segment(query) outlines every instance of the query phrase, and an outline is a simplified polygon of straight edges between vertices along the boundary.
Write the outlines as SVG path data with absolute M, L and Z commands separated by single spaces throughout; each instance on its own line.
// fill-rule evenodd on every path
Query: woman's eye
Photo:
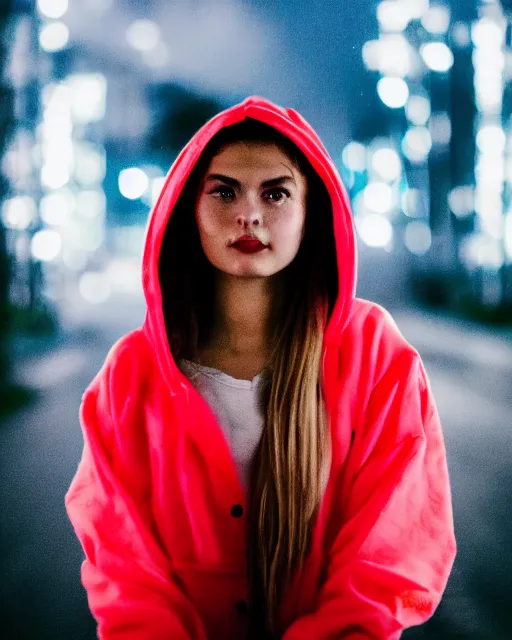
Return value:
M 282 201 L 286 197 L 290 196 L 289 192 L 281 188 L 276 188 L 278 189 L 273 189 L 266 192 L 265 195 L 266 199 L 274 202 L 278 202 Z
M 231 200 L 234 196 L 234 192 L 232 188 L 224 186 L 219 186 L 212 191 L 211 194 L 215 194 L 219 196 L 222 200 Z

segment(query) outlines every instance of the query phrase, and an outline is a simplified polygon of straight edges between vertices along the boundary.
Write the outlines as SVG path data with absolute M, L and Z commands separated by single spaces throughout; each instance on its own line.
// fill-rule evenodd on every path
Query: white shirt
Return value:
M 216 416 L 219 423 L 230 446 L 242 485 L 247 489 L 250 465 L 261 437 L 264 421 L 260 398 L 260 383 L 262 379 L 262 374 L 257 375 L 251 380 L 244 380 L 236 379 L 219 370 L 186 360 L 180 362 L 182 369 L 196 389 L 208 403 Z

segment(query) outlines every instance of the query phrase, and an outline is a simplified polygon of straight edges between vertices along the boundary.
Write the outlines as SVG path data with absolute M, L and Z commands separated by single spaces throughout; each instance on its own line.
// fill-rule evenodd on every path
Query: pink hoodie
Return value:
M 324 338 L 323 379 L 333 444 L 331 473 L 313 533 L 311 552 L 286 593 L 281 612 L 285 640 L 397 639 L 404 628 L 422 623 L 432 615 L 441 598 L 456 554 L 449 480 L 442 431 L 426 373 L 418 353 L 404 340 L 388 312 L 375 304 L 355 297 L 356 265 L 355 240 L 348 199 L 338 173 L 317 135 L 299 114 L 254 96 L 214 117 L 186 145 L 169 172 L 162 193 L 150 217 L 143 260 L 143 282 L 148 311 L 142 327 L 123 337 L 111 350 L 103 366 L 83 396 L 80 415 L 84 438 L 83 456 L 65 499 L 67 511 L 86 555 L 81 574 L 100 638 L 112 640 L 241 640 L 246 626 L 246 501 L 228 445 L 210 408 L 179 370 L 168 347 L 158 273 L 159 254 L 168 219 L 187 178 L 208 141 L 220 129 L 249 117 L 268 123 L 289 137 L 305 154 L 326 185 L 332 201 L 340 292 Z

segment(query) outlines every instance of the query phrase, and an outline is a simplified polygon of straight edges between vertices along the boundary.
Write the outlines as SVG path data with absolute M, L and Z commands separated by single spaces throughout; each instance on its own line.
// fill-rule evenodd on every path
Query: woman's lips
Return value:
M 244 253 L 255 253 L 263 250 L 268 247 L 256 238 L 246 236 L 239 239 L 230 246 Z

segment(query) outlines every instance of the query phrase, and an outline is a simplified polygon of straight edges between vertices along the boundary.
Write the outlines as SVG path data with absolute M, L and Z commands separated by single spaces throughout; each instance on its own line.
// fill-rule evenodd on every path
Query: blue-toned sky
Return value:
M 375 77 L 364 69 L 361 51 L 365 41 L 377 36 L 376 0 L 207 0 L 71 0 L 67 19 L 72 36 L 77 42 L 95 50 L 105 67 L 117 68 L 115 82 L 129 84 L 129 74 L 137 74 L 137 83 L 174 79 L 218 96 L 228 102 L 252 93 L 257 93 L 287 106 L 294 106 L 313 124 L 330 149 L 339 149 L 350 137 L 352 124 L 367 110 L 374 110 L 376 102 Z M 126 42 L 126 32 L 133 20 L 151 18 L 159 25 L 166 52 L 161 66 L 149 64 Z M 458 0 L 449 4 L 469 14 L 475 0 Z

